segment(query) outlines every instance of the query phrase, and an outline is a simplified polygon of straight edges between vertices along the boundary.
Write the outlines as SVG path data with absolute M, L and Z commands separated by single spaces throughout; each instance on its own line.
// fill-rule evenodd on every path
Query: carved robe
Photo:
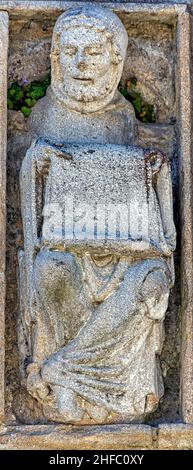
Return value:
M 168 162 L 158 154 L 152 161 L 146 157 L 146 152 L 138 147 L 96 144 L 82 145 L 64 144 L 59 147 L 51 144 L 43 139 L 38 139 L 25 156 L 21 177 L 23 215 L 25 239 L 25 254 L 21 262 L 21 277 L 24 290 L 23 321 L 28 349 L 27 355 L 32 362 L 28 367 L 28 390 L 42 402 L 45 414 L 55 420 L 67 422 L 114 422 L 139 420 L 154 409 L 163 393 L 163 386 L 158 357 L 163 343 L 163 320 L 167 306 L 169 290 L 174 280 L 172 255 L 175 245 L 175 232 L 173 222 L 170 172 Z M 74 190 L 75 201 L 81 201 L 81 190 L 87 200 L 110 203 L 117 202 L 116 196 L 119 190 L 119 203 L 129 205 L 137 201 L 146 201 L 149 232 L 144 237 L 132 235 L 132 223 L 127 236 L 103 239 L 86 236 L 84 240 L 78 230 L 73 238 L 69 238 L 69 227 L 62 223 L 61 238 L 53 239 L 52 227 L 45 229 L 46 218 L 44 207 L 58 203 L 64 209 L 66 192 L 70 194 Z M 45 395 L 37 390 L 43 384 Z M 29 231 L 29 221 L 33 221 L 33 230 Z M 53 225 L 57 233 L 57 216 Z M 77 177 L 76 172 L 80 175 L 76 188 Z

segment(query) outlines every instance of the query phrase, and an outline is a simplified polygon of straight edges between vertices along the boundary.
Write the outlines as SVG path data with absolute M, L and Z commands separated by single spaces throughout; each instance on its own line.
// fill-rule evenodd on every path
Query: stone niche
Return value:
M 154 123 L 137 121 L 137 145 L 145 152 L 155 149 L 170 160 L 173 185 L 174 221 L 180 239 L 174 256 L 175 268 L 175 283 L 170 293 L 169 304 L 165 318 L 165 337 L 160 355 L 160 362 L 164 385 L 164 391 L 155 410 L 141 418 L 104 421 L 93 418 L 89 423 L 83 420 L 80 426 L 64 423 L 53 414 L 46 413 L 40 401 L 27 391 L 26 382 L 21 365 L 21 358 L 25 345 L 17 330 L 22 306 L 18 285 L 26 278 L 19 275 L 18 254 L 24 245 L 19 180 L 22 162 L 34 138 L 33 122 L 36 118 L 36 106 L 41 125 L 41 113 L 44 107 L 43 97 L 33 109 L 31 117 L 27 119 L 20 111 L 9 111 L 6 129 L 6 78 L 8 69 L 8 87 L 15 81 L 21 83 L 41 80 L 49 73 L 50 65 L 51 40 L 54 26 L 59 16 L 68 9 L 82 6 L 83 2 L 46 1 L 16 2 L 10 6 L 10 2 L 3 1 L 0 7 L 0 157 L 0 198 L 0 227 L 1 247 L 0 260 L 1 300 L 0 311 L 2 319 L 1 325 L 0 396 L 2 423 L 0 438 L 0 446 L 5 449 L 24 448 L 80 449 L 177 448 L 192 448 L 193 435 L 192 356 L 192 321 L 191 300 L 193 279 L 192 274 L 191 201 L 191 82 L 189 62 L 191 55 L 190 39 L 192 18 L 186 6 L 169 1 L 166 6 L 154 1 L 154 6 L 139 2 L 95 2 L 112 11 L 120 18 L 128 34 L 128 44 L 121 81 L 122 89 L 135 78 L 135 91 L 145 103 L 152 104 L 156 118 Z M 7 153 L 7 216 L 5 216 L 5 169 Z M 72 146 L 64 151 L 77 155 Z M 99 160 L 103 158 L 100 148 L 96 149 Z M 87 183 L 82 178 L 78 190 Z M 128 104 L 132 115 L 135 119 L 134 109 Z M 112 154 L 112 167 L 117 160 Z M 6 285 L 6 300 L 4 309 L 4 293 Z M 9 38 L 8 63 L 6 54 Z M 92 157 L 93 148 L 87 148 Z M 5 245 L 7 261 L 5 270 Z M 8 127 L 7 152 L 6 137 Z M 87 271 L 91 277 L 89 264 Z M 5 236 L 6 219 L 7 231 Z

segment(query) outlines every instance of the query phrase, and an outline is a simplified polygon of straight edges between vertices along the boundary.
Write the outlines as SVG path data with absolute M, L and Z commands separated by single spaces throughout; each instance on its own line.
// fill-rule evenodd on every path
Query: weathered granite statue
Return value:
M 84 6 L 78 9 L 68 11 L 59 17 L 54 29 L 51 54 L 52 82 L 46 97 L 37 104 L 32 115 L 31 124 L 35 138 L 24 159 L 21 174 L 21 193 L 24 236 L 24 251 L 20 253 L 20 280 L 22 339 L 20 339 L 23 373 L 28 392 L 40 402 L 46 419 L 67 423 L 107 423 L 139 421 L 155 409 L 164 391 L 159 360 L 163 339 L 163 322 L 168 302 L 169 290 L 174 281 L 172 253 L 175 247 L 175 231 L 173 223 L 170 170 L 167 158 L 159 151 L 148 151 L 137 146 L 137 124 L 132 106 L 118 92 L 117 87 L 121 77 L 127 46 L 127 33 L 119 18 L 106 8 Z

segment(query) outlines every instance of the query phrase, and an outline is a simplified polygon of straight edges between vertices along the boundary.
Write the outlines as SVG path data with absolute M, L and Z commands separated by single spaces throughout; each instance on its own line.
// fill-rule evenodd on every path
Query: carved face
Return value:
M 113 64 L 113 55 L 112 46 L 107 34 L 85 26 L 81 26 L 75 30 L 71 28 L 65 31 L 61 38 L 61 47 L 60 58 L 61 70 L 63 75 L 64 93 L 74 100 L 86 102 L 91 102 L 106 96 L 111 93 L 114 86 L 117 86 L 116 80 L 117 74 L 116 68 Z

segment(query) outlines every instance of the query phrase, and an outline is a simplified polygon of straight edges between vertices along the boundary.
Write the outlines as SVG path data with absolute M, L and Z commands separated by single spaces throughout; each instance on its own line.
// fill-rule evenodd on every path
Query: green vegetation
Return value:
M 26 80 L 22 85 L 17 82 L 13 82 L 8 90 L 8 109 L 12 110 L 21 111 L 26 118 L 30 116 L 31 112 L 31 108 L 35 105 L 38 100 L 44 96 L 49 85 L 51 80 L 50 73 L 41 81 L 34 81 L 29 84 Z
M 121 83 L 119 86 L 119 90 L 124 97 L 130 102 L 131 102 L 134 107 L 137 119 L 145 123 L 152 123 L 156 122 L 156 117 L 155 113 L 154 106 L 144 101 L 141 95 L 137 90 L 137 81 L 136 77 L 131 77 L 127 82 L 125 86 L 124 87 Z
M 30 83 L 24 81 L 22 85 L 17 82 L 13 82 L 8 90 L 8 109 L 12 110 L 21 111 L 26 118 L 30 116 L 31 112 L 31 108 L 36 104 L 36 102 L 46 94 L 46 91 L 51 81 L 51 77 L 50 72 L 43 80 L 39 81 L 34 81 Z M 137 80 L 135 77 L 131 77 L 124 86 L 121 83 L 119 86 L 119 90 L 126 99 L 131 102 L 134 107 L 136 113 L 136 117 L 141 121 L 145 123 L 154 123 L 156 119 L 154 108 L 154 106 L 144 101 L 141 95 L 137 90 Z

